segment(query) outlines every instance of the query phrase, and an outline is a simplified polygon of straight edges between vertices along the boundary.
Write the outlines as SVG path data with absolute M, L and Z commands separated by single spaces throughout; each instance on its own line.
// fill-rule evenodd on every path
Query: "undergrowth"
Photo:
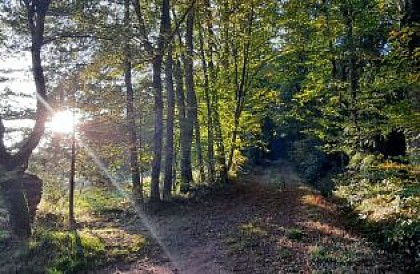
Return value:
M 10 252 L 11 256 L 0 261 L 0 273 L 84 273 L 90 270 L 100 269 L 116 262 L 131 262 L 143 254 L 148 244 L 147 240 L 143 235 L 132 232 L 124 225 L 128 218 L 127 214 L 132 214 L 124 197 L 113 190 L 101 187 L 90 187 L 76 193 L 75 202 L 75 213 L 78 224 L 77 229 L 71 230 L 67 229 L 67 223 L 65 202 L 53 203 L 44 199 L 39 210 L 32 237 L 26 245 L 17 247 Z
M 392 163 L 388 162 L 380 165 L 373 169 L 345 173 L 336 179 L 337 190 L 333 193 L 346 202 L 349 208 L 357 214 L 357 226 L 367 235 L 384 246 L 386 249 L 395 251 L 409 258 L 410 260 L 411 268 L 418 269 L 420 264 L 420 192 L 419 175 L 418 170 L 414 167 L 406 165 Z

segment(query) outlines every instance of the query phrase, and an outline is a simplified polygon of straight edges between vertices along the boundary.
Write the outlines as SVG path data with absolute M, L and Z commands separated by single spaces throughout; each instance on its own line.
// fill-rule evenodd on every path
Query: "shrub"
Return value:
M 384 163 L 368 170 L 348 172 L 335 178 L 336 183 L 338 186 L 335 194 L 347 202 L 350 207 L 357 213 L 359 219 L 364 221 L 359 227 L 373 239 L 382 243 L 385 248 L 395 251 L 410 258 L 413 267 L 418 267 L 420 256 L 420 187 L 415 170 L 411 166 L 397 165 L 390 163 Z

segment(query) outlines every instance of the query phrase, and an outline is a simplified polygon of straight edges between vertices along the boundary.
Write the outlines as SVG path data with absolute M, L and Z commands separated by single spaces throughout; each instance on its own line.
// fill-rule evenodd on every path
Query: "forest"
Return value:
M 420 273 L 420 1 L 410 0 L 60 0 L 2 0 L 0 4 L 0 273 L 153 273 L 157 274 L 278 273 Z

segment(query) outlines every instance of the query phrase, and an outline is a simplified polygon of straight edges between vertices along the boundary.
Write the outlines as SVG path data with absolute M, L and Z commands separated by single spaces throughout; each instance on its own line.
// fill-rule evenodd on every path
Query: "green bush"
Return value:
M 420 253 L 420 185 L 418 181 L 418 175 L 412 167 L 390 163 L 384 163 L 373 168 L 362 170 L 349 172 L 336 177 L 335 180 L 338 187 L 335 194 L 347 202 L 351 209 L 355 211 L 362 222 L 359 227 L 373 239 L 382 243 L 385 248 L 392 250 L 406 256 L 411 259 L 413 266 L 419 265 Z
M 409 255 L 412 260 L 414 260 L 414 263 L 419 263 L 420 255 L 420 219 L 415 220 L 409 219 L 406 220 L 398 219 L 395 224 L 390 230 L 386 232 L 386 240 L 389 245 L 393 248 L 397 250 L 402 250 Z

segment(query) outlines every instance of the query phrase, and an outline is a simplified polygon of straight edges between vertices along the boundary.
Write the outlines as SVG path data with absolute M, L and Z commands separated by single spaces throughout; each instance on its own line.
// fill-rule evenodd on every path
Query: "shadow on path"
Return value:
M 245 177 L 238 179 L 234 185 L 223 191 L 210 194 L 197 201 L 174 202 L 162 212 L 151 217 L 157 234 L 175 261 L 176 266 L 163 255 L 147 268 L 139 264 L 120 266 L 119 270 L 111 270 L 107 273 L 177 273 L 196 274 L 239 273 L 253 274 L 284 273 L 400 273 L 390 257 L 360 236 L 345 228 L 334 204 L 326 200 L 310 187 L 303 184 L 291 166 L 286 161 L 278 161 L 263 169 L 256 169 Z M 141 224 L 134 228 L 144 232 Z

